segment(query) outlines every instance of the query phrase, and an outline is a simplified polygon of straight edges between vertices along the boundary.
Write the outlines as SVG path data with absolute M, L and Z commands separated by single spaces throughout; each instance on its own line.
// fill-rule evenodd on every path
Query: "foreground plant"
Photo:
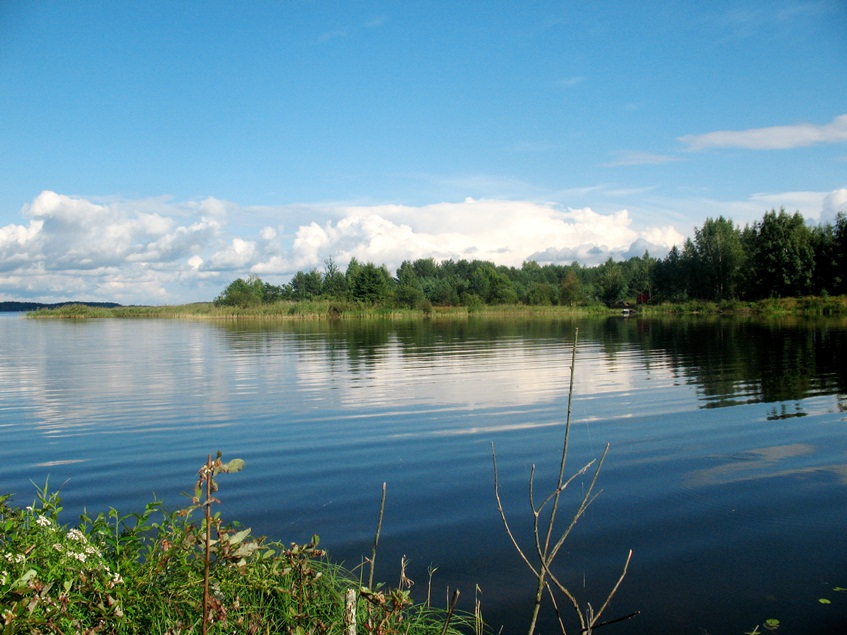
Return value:
M 371 610 L 372 620 L 352 633 L 425 635 L 458 631 L 446 625 L 445 612 L 412 603 L 401 588 L 365 593 L 356 577 L 328 561 L 315 536 L 309 544 L 284 544 L 253 537 L 249 529 L 223 523 L 218 513 L 212 513 L 219 474 L 239 471 L 244 463 L 238 459 L 224 463 L 219 454 L 200 468 L 194 499 L 189 507 L 177 512 L 165 512 L 160 501 L 151 502 L 141 514 L 120 515 L 115 509 L 92 518 L 83 513 L 78 527 L 61 526 L 58 515 L 62 509 L 59 492 L 50 492 L 47 484 L 38 490 L 35 502 L 21 509 L 12 505 L 9 496 L 0 496 L 0 635 L 27 634 L 132 634 L 195 635 L 201 633 L 276 633 L 309 634 L 341 633 L 345 622 L 345 589 L 356 588 L 352 609 Z M 402 599 L 402 609 L 394 601 L 382 605 L 378 597 Z M 191 517 L 199 510 L 203 515 L 196 524 Z
M 492 442 L 492 458 L 494 466 L 494 484 L 496 501 L 501 518 L 511 542 L 536 580 L 536 588 L 528 632 L 532 635 L 535 631 L 545 591 L 550 599 L 557 616 L 561 632 L 566 635 L 566 628 L 559 608 L 556 591 L 569 603 L 579 622 L 581 634 L 590 634 L 596 628 L 635 617 L 637 612 L 604 622 L 600 619 L 625 577 L 632 554 L 631 549 L 627 555 L 621 575 L 597 610 L 589 604 L 583 609 L 572 592 L 560 581 L 551 568 L 563 545 L 578 521 L 600 493 L 594 491 L 599 474 L 609 448 L 607 444 L 599 460 L 593 460 L 569 477 L 565 479 L 570 433 L 571 410 L 578 330 L 576 330 L 572 352 L 565 430 L 557 482 L 553 491 L 538 504 L 536 500 L 534 490 L 535 464 L 532 466 L 529 481 L 529 500 L 533 516 L 534 554 L 528 552 L 519 543 L 510 526 L 500 497 L 499 480 L 495 450 Z M 557 537 L 554 537 L 561 496 L 574 480 L 586 474 L 595 465 L 593 474 L 566 526 Z M 546 509 L 546 525 L 543 516 Z

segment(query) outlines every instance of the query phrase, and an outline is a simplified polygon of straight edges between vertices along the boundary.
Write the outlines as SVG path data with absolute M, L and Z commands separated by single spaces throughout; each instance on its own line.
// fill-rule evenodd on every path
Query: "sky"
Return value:
M 479 259 L 519 268 L 524 261 L 594 264 L 648 253 L 661 258 L 708 219 L 723 216 L 742 226 L 759 220 L 770 208 L 801 212 L 811 224 L 831 221 L 847 207 L 847 6 L 843 0 L 576 2 L 303 0 L 79 2 L 0 2 L 0 301 L 110 301 L 125 304 L 173 304 L 214 299 L 233 279 L 254 274 L 273 284 L 286 283 L 297 270 L 322 269 L 329 257 L 343 269 L 352 257 L 396 269 L 405 259 Z

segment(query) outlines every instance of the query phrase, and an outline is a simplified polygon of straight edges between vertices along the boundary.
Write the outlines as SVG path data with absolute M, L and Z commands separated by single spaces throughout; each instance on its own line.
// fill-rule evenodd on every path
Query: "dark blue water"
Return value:
M 21 503 L 31 500 L 36 482 L 62 488 L 69 523 L 82 509 L 135 511 L 157 496 L 176 509 L 208 452 L 246 459 L 245 472 L 221 478 L 221 513 L 277 540 L 303 542 L 317 532 L 334 558 L 354 567 L 370 552 L 383 481 L 389 490 L 376 577 L 395 584 L 404 554 L 419 598 L 426 594 L 427 569 L 434 566 L 434 597 L 446 597 L 448 588 L 462 590 L 461 606 L 470 611 L 478 584 L 484 618 L 507 633 L 526 631 L 535 584 L 502 527 L 494 498 L 491 443 L 496 447 L 502 499 L 515 536 L 531 551 L 532 531 L 527 491 L 531 464 L 535 464 L 536 500 L 554 488 L 564 431 L 571 346 L 576 326 L 579 333 L 568 472 L 572 474 L 612 444 L 597 483 L 603 491 L 568 538 L 553 570 L 581 602 L 598 608 L 632 548 L 630 571 L 604 617 L 610 619 L 639 610 L 638 618 L 602 629 L 608 633 L 743 633 L 770 618 L 779 619 L 783 633 L 842 633 L 847 611 L 847 573 L 847 329 L 845 322 L 672 321 L 628 319 L 537 321 L 226 323 L 152 320 L 38 321 L 3 315 L 0 324 L 0 492 L 14 492 Z M 571 483 L 562 500 L 562 530 L 589 481 L 590 474 Z M 541 632 L 556 632 L 549 601 L 542 616 Z

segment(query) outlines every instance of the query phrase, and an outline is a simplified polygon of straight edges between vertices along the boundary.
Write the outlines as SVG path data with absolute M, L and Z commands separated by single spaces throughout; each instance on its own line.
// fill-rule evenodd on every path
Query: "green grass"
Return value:
M 209 615 L 205 625 L 207 633 L 294 634 L 345 633 L 345 597 L 347 589 L 355 589 L 358 633 L 428 635 L 472 630 L 473 616 L 453 615 L 450 625 L 446 610 L 413 603 L 406 588 L 363 589 L 362 579 L 328 561 L 315 536 L 309 545 L 286 545 L 253 537 L 249 530 L 236 525 L 225 526 L 218 516 L 193 517 L 217 499 L 195 500 L 191 507 L 177 512 L 165 512 L 160 501 L 149 503 L 142 512 L 124 515 L 113 509 L 93 518 L 83 515 L 75 527 L 60 524 L 61 497 L 46 486 L 38 490 L 34 503 L 22 508 L 12 504 L 10 495 L 0 496 L 0 631 L 3 635 L 51 633 L 71 634 L 88 633 L 189 635 L 203 632 L 203 613 Z M 207 563 L 210 593 L 205 604 L 203 590 Z M 211 518 L 207 535 L 205 518 Z
M 573 307 L 567 306 L 488 305 L 467 307 L 463 306 L 449 307 L 436 306 L 423 309 L 411 309 L 386 306 L 377 306 L 347 301 L 316 300 L 299 302 L 284 301 L 245 307 L 217 306 L 213 303 L 201 303 L 167 306 L 138 306 L 105 308 L 74 304 L 52 309 L 40 309 L 27 314 L 30 319 L 150 318 L 228 320 L 253 319 L 294 320 L 358 319 L 465 318 L 471 316 L 494 317 L 544 317 L 619 314 L 620 310 L 598 305 Z
M 445 307 L 440 306 L 412 309 L 370 305 L 350 301 L 317 300 L 313 301 L 283 301 L 246 307 L 217 306 L 212 302 L 167 306 L 137 306 L 105 308 L 74 304 L 52 309 L 42 309 L 29 313 L 28 317 L 37 319 L 144 318 L 225 320 L 292 320 L 441 318 L 462 319 L 474 316 L 485 317 L 528 318 L 535 317 L 576 317 L 620 315 L 620 309 L 597 304 L 585 306 L 490 305 Z M 778 298 L 749 302 L 734 300 L 715 302 L 699 300 L 641 305 L 634 308 L 637 314 L 646 316 L 667 315 L 691 315 L 822 316 L 847 315 L 847 295 L 796 298 Z
M 645 315 L 750 315 L 763 317 L 788 315 L 795 316 L 824 316 L 847 315 L 847 296 L 809 296 L 797 298 L 772 298 L 755 301 L 728 300 L 719 302 L 696 300 L 640 306 L 637 311 Z

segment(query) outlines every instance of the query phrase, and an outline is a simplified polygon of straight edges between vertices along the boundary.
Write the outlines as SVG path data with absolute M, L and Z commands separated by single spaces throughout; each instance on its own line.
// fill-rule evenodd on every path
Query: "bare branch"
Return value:
M 630 549 L 625 562 L 622 572 L 613 588 L 611 590 L 603 604 L 597 612 L 592 622 L 592 626 L 593 628 L 617 591 L 627 573 L 628 567 L 633 553 L 631 549 Z
M 499 476 L 494 445 L 493 441 L 491 445 L 492 451 L 492 456 L 494 468 L 494 482 L 495 496 L 499 513 L 502 521 L 509 537 L 513 545 L 525 563 L 535 576 L 538 577 L 538 572 L 526 556 L 524 552 L 516 540 L 507 520 L 500 496 L 499 489 Z

